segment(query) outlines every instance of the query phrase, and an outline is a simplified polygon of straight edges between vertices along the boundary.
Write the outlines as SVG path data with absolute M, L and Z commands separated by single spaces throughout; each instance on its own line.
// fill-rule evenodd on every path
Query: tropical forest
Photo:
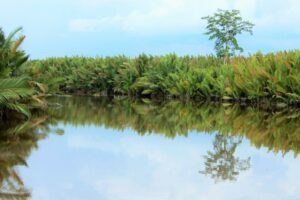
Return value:
M 47 1 L 43 4 L 34 0 L 19 5 L 13 0 L 4 4 L 5 11 L 15 6 L 19 14 L 13 17 L 6 11 L 2 14 L 13 22 L 0 21 L 0 199 L 66 200 L 75 199 L 127 200 L 132 199 L 160 200 L 203 199 L 221 200 L 226 199 L 264 199 L 268 200 L 299 199 L 300 131 L 300 31 L 293 23 L 298 20 L 297 2 L 290 0 L 284 6 L 276 1 L 271 9 L 255 0 L 246 2 L 212 0 L 212 2 L 157 0 L 149 4 L 132 0 L 110 2 L 101 0 L 85 1 Z M 66 19 L 70 20 L 67 31 L 61 22 Z M 280 7 L 283 11 L 279 18 L 277 12 Z

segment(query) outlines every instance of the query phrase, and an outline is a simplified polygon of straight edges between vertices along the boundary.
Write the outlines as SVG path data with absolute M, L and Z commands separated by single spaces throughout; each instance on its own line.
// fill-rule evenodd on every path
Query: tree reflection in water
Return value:
M 178 136 L 187 136 L 192 131 L 201 134 L 212 134 L 217 132 L 226 135 L 247 138 L 254 147 L 259 148 L 264 147 L 273 152 L 285 154 L 292 151 L 296 157 L 300 151 L 300 108 L 285 108 L 278 110 L 271 110 L 259 108 L 247 107 L 241 107 L 237 105 L 216 105 L 211 103 L 190 101 L 184 102 L 176 100 L 158 101 L 130 99 L 126 98 L 113 98 L 111 99 L 103 97 L 99 98 L 81 97 L 53 97 L 49 101 L 63 105 L 62 107 L 49 111 L 52 125 L 59 123 L 64 123 L 76 126 L 88 125 L 103 126 L 117 130 L 123 130 L 129 128 L 133 129 L 140 135 L 159 134 L 169 138 L 174 138 Z
M 236 105 L 225 106 L 193 101 L 182 102 L 174 100 L 165 101 L 135 100 L 124 98 L 115 98 L 61 97 L 53 97 L 49 102 L 62 105 L 50 108 L 43 116 L 33 118 L 28 122 L 17 126 L 10 124 L 0 125 L 0 199 L 9 199 L 11 194 L 13 199 L 29 199 L 30 193 L 24 185 L 16 170 L 16 166 L 26 166 L 26 161 L 33 149 L 37 147 L 37 142 L 46 137 L 49 132 L 54 132 L 48 127 L 56 127 L 60 124 L 70 124 L 74 126 L 92 125 L 105 127 L 121 131 L 130 128 L 140 135 L 159 134 L 167 138 L 174 138 L 178 136 L 188 136 L 191 131 L 201 134 L 217 134 L 213 143 L 213 150 L 208 152 L 205 158 L 205 168 L 202 173 L 213 178 L 216 182 L 226 180 L 236 180 L 240 172 L 250 169 L 250 158 L 242 159 L 236 157 L 235 152 L 242 139 L 248 139 L 251 144 L 257 148 L 265 147 L 272 152 L 285 154 L 292 151 L 296 157 L 300 151 L 300 115 L 299 109 L 289 109 L 269 111 L 248 107 L 240 107 Z
M 204 156 L 205 162 L 205 170 L 199 172 L 216 180 L 214 181 L 216 182 L 229 180 L 227 181 L 235 181 L 242 170 L 243 171 L 250 169 L 250 156 L 246 159 L 241 159 L 235 156 L 234 154 L 238 145 L 239 145 L 243 139 L 230 136 L 226 136 L 222 134 L 216 134 L 213 144 L 214 151 L 208 151 L 206 156 Z
M 283 156 L 289 152 L 293 152 L 295 157 L 300 153 L 300 108 L 267 108 L 242 107 L 235 104 L 229 105 L 217 105 L 212 103 L 204 102 L 170 100 L 164 101 L 152 101 L 148 99 L 143 99 L 113 98 L 111 99 L 103 97 L 99 98 L 79 97 L 52 97 L 51 102 L 59 103 L 64 106 L 48 113 L 56 120 L 54 124 L 59 122 L 75 125 L 73 126 L 91 125 L 102 126 L 121 131 L 127 128 L 131 128 L 138 134 L 142 136 L 152 134 L 159 134 L 169 138 L 174 138 L 178 136 L 188 136 L 191 131 L 201 134 L 211 134 L 218 133 L 213 143 L 214 151 L 209 151 L 205 158 L 205 168 L 203 173 L 213 178 L 217 181 L 228 180 L 235 181 L 241 171 L 245 171 L 250 168 L 250 158 L 244 159 L 237 158 L 234 154 L 242 139 L 247 139 L 253 147 L 260 148 L 264 147 L 275 153 L 281 153 Z
M 47 124 L 48 118 L 44 115 L 42 116 L 34 116 L 31 120 L 24 122 L 11 122 L 0 123 L 0 190 L 0 199 L 22 199 L 20 200 L 30 199 L 31 193 L 26 187 L 18 173 L 17 167 L 22 166 L 28 166 L 26 161 L 33 149 L 38 148 L 38 141 L 47 137 L 50 132 L 57 132 L 61 133 L 61 130 L 56 130 L 50 129 Z

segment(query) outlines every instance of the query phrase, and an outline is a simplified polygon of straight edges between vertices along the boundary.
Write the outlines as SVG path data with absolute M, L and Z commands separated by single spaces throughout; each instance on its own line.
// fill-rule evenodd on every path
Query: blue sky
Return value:
M 246 54 L 258 51 L 267 52 L 292 49 L 297 49 L 300 45 L 300 0 L 294 0 L 166 0 L 154 0 L 148 1 L 134 0 L 24 0 L 0 0 L 1 5 L 0 24 L 7 33 L 20 25 L 24 27 L 23 32 L 27 37 L 23 47 L 33 58 L 42 58 L 56 56 L 70 56 L 74 55 L 95 56 L 110 56 L 122 54 L 130 56 L 135 56 L 141 53 L 145 53 L 158 55 L 175 52 L 181 55 L 190 54 L 208 54 L 213 53 L 213 42 L 208 40 L 207 36 L 203 35 L 205 31 L 205 22 L 201 20 L 201 17 L 212 14 L 219 8 L 224 9 L 240 9 L 244 18 L 255 23 L 254 35 L 250 36 L 246 34 L 240 37 L 240 43 L 244 48 Z

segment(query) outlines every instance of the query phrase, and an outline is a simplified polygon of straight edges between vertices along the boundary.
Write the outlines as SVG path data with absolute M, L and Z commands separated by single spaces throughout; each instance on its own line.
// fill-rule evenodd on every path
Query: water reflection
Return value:
M 204 156 L 205 160 L 205 170 L 199 172 L 209 176 L 215 180 L 215 182 L 225 181 L 227 180 L 232 181 L 236 180 L 240 172 L 250 169 L 250 156 L 246 159 L 240 159 L 234 155 L 238 146 L 242 142 L 241 138 L 237 138 L 220 134 L 217 134 L 214 139 L 213 146 L 214 151 L 208 151 L 206 156 Z
M 229 105 L 225 106 L 206 103 L 172 101 L 156 102 L 146 100 L 140 101 L 127 99 L 89 98 L 83 97 L 61 98 L 52 98 L 52 102 L 57 102 L 64 106 L 62 109 L 55 110 L 52 115 L 58 122 L 62 122 L 76 126 L 89 125 L 103 126 L 119 130 L 123 130 L 127 128 L 132 128 L 140 135 L 155 134 L 159 134 L 169 138 L 174 138 L 179 135 L 188 136 L 189 132 L 194 131 L 201 133 L 205 132 L 210 134 L 217 133 L 213 144 L 213 151 L 208 151 L 205 157 L 205 169 L 200 170 L 201 173 L 211 177 L 217 182 L 224 181 L 236 181 L 240 172 L 250 169 L 250 157 L 241 159 L 234 155 L 238 146 L 241 142 L 243 138 L 249 139 L 251 143 L 258 148 L 265 147 L 274 152 L 280 152 L 284 155 L 290 151 L 294 152 L 294 156 L 298 155 L 300 146 L 300 119 L 299 110 L 292 109 L 288 110 L 270 111 L 247 107 L 241 107 L 234 105 Z
M 52 106 L 46 113 L 35 116 L 31 121 L 21 125 L 11 124 L 0 125 L 0 199 L 13 194 L 13 198 L 26 199 L 30 198 L 33 190 L 37 191 L 37 186 L 44 184 L 51 194 L 48 199 L 73 199 L 69 196 L 61 196 L 57 198 L 61 193 L 66 195 L 65 190 L 73 190 L 75 198 L 80 190 L 85 195 L 90 191 L 90 199 L 95 199 L 94 189 L 103 196 L 108 195 L 107 199 L 131 199 L 134 191 L 138 198 L 150 195 L 149 199 L 176 199 L 172 193 L 178 194 L 178 199 L 202 199 L 198 196 L 207 190 L 207 179 L 220 185 L 225 184 L 243 183 L 240 187 L 256 184 L 258 178 L 248 175 L 254 172 L 258 174 L 260 182 L 270 182 L 274 179 L 281 179 L 283 175 L 279 173 L 291 162 L 290 157 L 282 163 L 284 157 L 290 152 L 297 158 L 300 146 L 300 112 L 296 109 L 277 110 L 269 111 L 261 109 L 228 105 L 216 105 L 205 103 L 171 101 L 157 102 L 146 100 L 132 100 L 125 98 L 51 97 Z M 258 152 L 253 153 L 253 149 L 259 149 L 263 147 L 267 148 L 270 154 L 263 154 L 262 162 L 266 162 L 269 155 L 274 155 L 266 165 L 272 165 L 278 159 L 283 166 L 273 175 L 271 181 L 263 175 L 264 168 L 260 169 Z M 39 156 L 34 158 L 29 167 L 30 175 L 19 174 L 19 166 L 27 166 L 29 157 L 33 149 L 37 149 L 38 143 L 52 132 L 62 133 L 63 128 L 68 134 L 53 140 L 43 140 L 44 149 L 38 148 Z M 179 198 L 188 196 L 184 193 L 179 193 L 181 187 L 188 191 L 193 190 L 190 198 Z M 31 182 L 33 176 L 46 176 L 45 180 Z M 291 175 L 298 171 L 297 162 L 289 166 L 292 170 Z M 55 163 L 52 170 L 48 168 L 51 163 Z M 290 180 L 286 181 L 286 185 L 293 181 L 293 175 Z M 254 194 L 260 190 L 256 187 L 257 191 L 252 191 L 248 194 Z M 58 178 L 63 185 L 59 189 Z M 47 199 L 45 196 L 32 199 Z M 250 148 L 248 142 L 252 145 L 257 148 Z M 202 183 L 202 190 L 197 186 Z M 169 188 L 171 192 L 165 195 Z M 150 137 L 137 137 L 148 135 Z M 294 198 L 296 193 L 291 193 Z M 247 182 L 243 177 L 247 176 Z M 117 134 L 123 132 L 127 134 Z
M 17 168 L 21 166 L 27 166 L 27 159 L 31 153 L 33 149 L 37 149 L 38 145 L 37 144 L 39 140 L 46 138 L 46 137 L 50 131 L 54 131 L 47 125 L 47 117 L 43 113 L 41 117 L 37 115 L 30 120 L 25 122 L 17 122 L 11 121 L 0 124 L 0 191 L 0 199 L 29 199 L 31 195 L 30 190 L 27 189 L 22 179 L 19 175 Z M 60 130 L 53 132 L 62 132 Z
M 300 147 L 300 109 L 294 109 L 276 110 L 272 112 L 250 107 L 242 107 L 235 105 L 227 105 L 225 106 L 206 103 L 171 101 L 159 102 L 155 102 L 147 100 L 140 101 L 126 99 L 128 98 L 119 99 L 76 97 L 60 97 L 51 99 L 52 102 L 59 103 L 64 106 L 60 109 L 49 110 L 54 121 L 77 126 L 90 125 L 103 126 L 119 130 L 123 130 L 127 128 L 133 129 L 140 135 L 155 134 L 159 134 L 169 138 L 174 138 L 177 136 L 188 136 L 188 132 L 195 131 L 201 133 L 205 132 L 211 134 L 216 132 L 225 135 L 229 136 L 249 139 L 252 145 L 258 148 L 265 147 L 274 152 L 281 152 L 283 155 L 290 151 L 294 152 L 294 156 L 298 155 Z

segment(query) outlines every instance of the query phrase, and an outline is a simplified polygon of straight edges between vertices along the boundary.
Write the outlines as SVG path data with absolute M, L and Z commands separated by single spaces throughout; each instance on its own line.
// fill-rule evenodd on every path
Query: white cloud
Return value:
M 141 5 L 137 8 L 133 9 L 124 15 L 116 14 L 106 17 L 84 19 L 84 18 L 71 20 L 69 24 L 70 29 L 74 31 L 94 31 L 101 30 L 105 27 L 116 28 L 120 29 L 124 31 L 139 33 L 152 33 L 172 31 L 194 31 L 199 29 L 202 17 L 211 13 L 216 9 L 216 5 L 223 8 L 228 8 L 227 0 L 212 0 L 208 5 L 205 1 L 187 0 L 154 0 L 153 4 L 146 8 Z M 129 1 L 131 4 L 133 1 Z
M 255 15 L 256 9 L 256 0 L 236 0 L 234 4 L 233 8 L 237 9 L 241 11 L 242 15 L 253 20 Z
M 71 31 L 77 31 L 81 32 L 92 31 L 101 31 L 107 29 L 117 29 L 128 32 L 148 34 L 158 33 L 183 32 L 201 32 L 204 26 L 204 21 L 201 20 L 201 17 L 211 14 L 219 8 L 224 9 L 239 9 L 244 17 L 252 21 L 261 28 L 264 28 L 272 26 L 291 25 L 298 24 L 300 20 L 299 10 L 300 2 L 296 0 L 287 0 L 283 8 L 279 7 L 281 12 L 275 10 L 266 14 L 263 12 L 265 8 L 259 8 L 260 12 L 258 18 L 257 13 L 259 1 L 255 0 L 212 0 L 208 1 L 204 0 L 153 0 L 151 4 L 142 4 L 135 0 L 129 0 L 125 1 L 117 0 L 113 0 L 110 5 L 110 7 L 121 4 L 132 5 L 130 10 L 124 14 L 114 13 L 108 16 L 100 16 L 93 18 L 82 18 L 72 19 L 69 23 L 69 27 Z M 109 2 L 106 0 L 94 0 L 86 2 L 87 5 L 99 6 L 104 4 L 108 6 Z M 267 5 L 272 6 L 273 1 L 266 1 L 261 5 Z
M 114 27 L 115 26 L 121 22 L 121 16 L 117 15 L 116 15 L 112 17 L 106 17 L 99 19 L 79 19 L 71 20 L 69 24 L 69 29 L 72 31 L 85 32 L 85 31 L 89 32 L 94 31 L 100 31 L 105 29 Z
M 288 27 L 294 30 L 296 30 L 300 31 L 299 27 L 300 19 L 300 14 L 299 16 L 300 8 L 300 1 L 292 0 L 286 0 L 283 8 L 274 9 L 273 12 L 263 16 L 263 17 L 256 19 L 256 21 L 257 25 L 261 27 L 266 26 L 277 27 L 283 29 L 284 32 L 284 28 Z

